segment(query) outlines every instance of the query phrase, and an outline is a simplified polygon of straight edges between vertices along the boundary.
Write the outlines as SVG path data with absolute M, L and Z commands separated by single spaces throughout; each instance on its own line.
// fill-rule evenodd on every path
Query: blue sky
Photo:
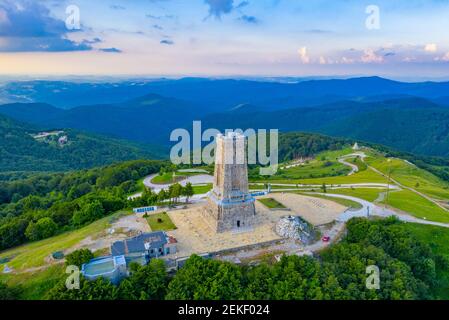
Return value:
M 63 1 L 0 0 L 0 73 L 5 74 L 92 75 L 245 76 L 325 76 L 378 75 L 393 78 L 449 78 L 449 0 L 384 0 L 380 1 L 330 0 L 139 0 L 101 0 L 97 1 L 79 0 Z M 79 9 L 80 30 L 68 30 L 65 22 L 72 11 L 66 12 L 70 4 Z M 378 28 L 367 27 L 366 22 L 375 12 L 366 9 L 371 5 L 379 9 Z

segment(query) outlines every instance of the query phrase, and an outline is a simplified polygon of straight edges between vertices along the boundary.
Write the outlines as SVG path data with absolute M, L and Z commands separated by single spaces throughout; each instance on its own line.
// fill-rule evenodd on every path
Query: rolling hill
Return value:
M 0 172 L 11 171 L 62 171 L 88 168 L 108 164 L 119 161 L 143 158 L 159 158 L 163 156 L 163 151 L 158 148 L 154 149 L 150 147 L 97 135 L 85 133 L 71 129 L 67 130 L 60 134 L 68 137 L 68 142 L 64 145 L 60 145 L 54 136 L 36 139 L 36 135 L 40 130 L 32 125 L 16 121 L 0 114 Z
M 281 132 L 301 131 L 314 132 L 383 144 L 401 150 L 419 154 L 438 156 L 449 156 L 449 110 L 423 98 L 405 98 L 376 102 L 368 102 L 342 101 L 315 107 L 290 109 L 271 112 L 247 112 L 243 118 L 241 112 L 233 111 L 219 114 L 209 115 L 203 118 L 203 126 L 221 129 L 232 128 L 278 128 Z
M 181 126 L 188 119 L 194 119 L 205 113 L 204 109 L 180 100 L 150 94 L 123 103 L 81 106 L 67 110 L 63 110 L 46 104 L 9 104 L 0 106 L 0 113 L 14 118 L 21 121 L 28 121 L 34 124 L 46 127 L 69 128 L 102 134 L 118 138 L 131 140 L 144 143 L 155 144 L 168 144 L 170 131 Z

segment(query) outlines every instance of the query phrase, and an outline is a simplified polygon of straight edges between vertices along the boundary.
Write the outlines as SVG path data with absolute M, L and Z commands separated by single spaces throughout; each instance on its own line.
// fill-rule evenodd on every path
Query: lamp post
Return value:
M 388 203 L 389 197 L 390 186 L 391 182 L 391 159 L 388 159 L 387 161 L 389 165 L 388 166 L 388 175 L 387 190 L 385 204 L 385 209 Z

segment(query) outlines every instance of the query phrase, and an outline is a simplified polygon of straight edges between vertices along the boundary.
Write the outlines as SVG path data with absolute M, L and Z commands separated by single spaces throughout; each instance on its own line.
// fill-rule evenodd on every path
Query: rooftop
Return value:
M 162 247 L 169 242 L 166 235 L 163 231 L 156 231 L 158 232 L 146 233 L 142 234 L 132 238 L 121 241 L 116 241 L 111 247 L 111 254 L 115 256 L 118 255 L 123 255 L 133 253 L 138 253 L 143 252 L 150 249 L 157 249 Z

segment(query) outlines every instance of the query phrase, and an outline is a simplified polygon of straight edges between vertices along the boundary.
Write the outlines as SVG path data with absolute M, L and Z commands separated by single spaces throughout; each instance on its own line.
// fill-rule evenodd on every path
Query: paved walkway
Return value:
M 347 162 L 344 158 L 340 158 L 339 160 L 338 158 L 338 162 L 342 164 L 350 167 L 351 168 L 351 172 L 350 172 L 346 175 L 350 176 L 358 172 L 359 170 L 358 166 L 352 163 Z
M 190 176 L 183 180 L 179 181 L 179 183 L 183 186 L 190 182 L 192 185 L 196 185 L 207 184 L 213 183 L 213 176 L 204 174 L 202 174 L 198 175 Z M 147 177 L 143 180 L 143 184 L 148 188 L 152 188 L 154 192 L 158 192 L 162 189 L 167 189 L 170 187 L 171 183 L 167 184 L 155 184 L 150 181 L 152 181 L 154 177 L 158 176 L 158 174 L 154 174 Z
M 322 193 L 320 194 L 329 197 L 341 198 L 354 201 L 360 203 L 362 206 L 362 208 L 358 210 L 349 210 L 342 214 L 337 218 L 337 221 L 346 222 L 352 218 L 357 217 L 364 217 L 373 216 L 386 217 L 395 216 L 401 221 L 421 224 L 432 225 L 449 228 L 449 224 L 430 221 L 421 219 L 411 216 L 407 214 L 399 213 L 391 209 L 376 205 L 372 203 L 362 199 L 350 196 L 344 195 L 331 194 L 327 193 Z

